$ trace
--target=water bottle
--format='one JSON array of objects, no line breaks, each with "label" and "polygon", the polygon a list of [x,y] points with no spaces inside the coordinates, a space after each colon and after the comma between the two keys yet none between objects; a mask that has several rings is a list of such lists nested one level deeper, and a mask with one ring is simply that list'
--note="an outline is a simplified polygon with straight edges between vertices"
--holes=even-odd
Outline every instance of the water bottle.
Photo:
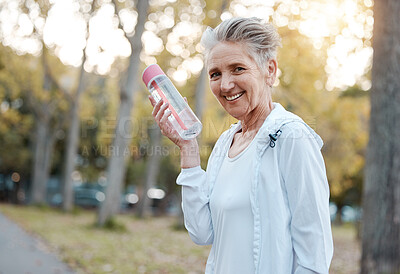
[{"label": "water bottle", "polygon": [[195,138],[202,130],[202,124],[170,80],[163,71],[157,64],[152,64],[143,71],[142,79],[154,99],[157,102],[162,99],[164,103],[168,103],[171,114],[168,118],[171,123],[182,139],[187,140]]}]

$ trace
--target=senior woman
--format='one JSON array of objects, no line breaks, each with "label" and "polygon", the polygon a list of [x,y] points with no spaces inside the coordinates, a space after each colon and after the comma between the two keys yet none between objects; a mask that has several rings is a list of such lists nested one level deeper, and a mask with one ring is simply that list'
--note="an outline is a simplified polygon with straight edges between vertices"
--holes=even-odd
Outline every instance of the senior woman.
[{"label": "senior woman", "polygon": [[200,166],[199,148],[196,140],[182,140],[167,120],[170,113],[167,104],[157,103],[151,98],[154,116],[163,133],[179,146],[181,153],[181,171],[176,183],[182,186],[182,205],[186,227],[192,240],[198,245],[212,245],[206,266],[206,273],[237,274],[260,273],[280,274],[293,273],[328,273],[333,251],[329,209],[329,190],[323,158],[321,154],[322,140],[301,118],[285,110],[280,104],[272,102],[271,93],[277,70],[276,52],[281,40],[273,26],[255,18],[233,18],[223,22],[214,29],[208,28],[203,34],[202,43],[205,48],[205,61],[212,92],[224,109],[239,121],[220,136],[210,156],[206,172]]}]

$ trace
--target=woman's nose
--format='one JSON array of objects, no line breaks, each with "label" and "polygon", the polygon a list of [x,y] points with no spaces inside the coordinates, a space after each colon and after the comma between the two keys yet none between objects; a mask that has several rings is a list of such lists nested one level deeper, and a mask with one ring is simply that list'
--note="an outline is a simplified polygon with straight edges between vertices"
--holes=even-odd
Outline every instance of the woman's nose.
[{"label": "woman's nose", "polygon": [[234,88],[234,84],[233,80],[230,75],[226,75],[226,76],[223,75],[221,79],[221,91],[224,92],[229,91]]}]

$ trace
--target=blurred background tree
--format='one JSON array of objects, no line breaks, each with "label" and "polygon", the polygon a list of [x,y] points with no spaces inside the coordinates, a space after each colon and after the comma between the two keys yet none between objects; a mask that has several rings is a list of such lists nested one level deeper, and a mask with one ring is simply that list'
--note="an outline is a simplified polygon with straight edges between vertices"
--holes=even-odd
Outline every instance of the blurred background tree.
[{"label": "blurred background tree", "polygon": [[[82,49],[83,55],[81,63],[79,68],[79,72],[76,86],[73,91],[64,94],[68,104],[68,111],[66,115],[67,116],[66,133],[64,164],[61,182],[63,189],[63,199],[62,206],[64,211],[71,211],[74,205],[73,181],[72,174],[76,167],[77,152],[80,132],[79,123],[80,122],[79,115],[81,96],[86,88],[85,83],[86,77],[84,66],[87,58],[86,51],[89,35],[89,22],[95,11],[95,0],[93,0],[89,10],[83,13],[81,9],[85,6],[81,6],[80,11],[82,15],[86,24],[85,37],[84,44]],[[67,81],[69,82],[72,80],[67,78]],[[70,83],[66,85],[71,85]]]},{"label": "blurred background tree", "polygon": [[129,155],[129,144],[132,138],[131,133],[127,131],[127,121],[129,131],[129,124],[134,101],[135,89],[138,84],[138,75],[140,64],[140,56],[142,49],[142,36],[147,16],[149,4],[149,0],[138,0],[136,5],[137,23],[134,29],[134,33],[130,33],[124,29],[122,20],[120,18],[122,14],[116,1],[113,1],[115,11],[118,22],[119,29],[124,32],[126,38],[129,42],[131,50],[131,54],[126,72],[120,86],[120,103],[112,146],[115,151],[110,157],[107,168],[106,179],[107,177],[107,185],[105,199],[101,205],[98,216],[98,225],[102,226],[120,211],[120,207],[121,193],[123,189],[123,182],[125,177],[126,167],[126,160]]}]

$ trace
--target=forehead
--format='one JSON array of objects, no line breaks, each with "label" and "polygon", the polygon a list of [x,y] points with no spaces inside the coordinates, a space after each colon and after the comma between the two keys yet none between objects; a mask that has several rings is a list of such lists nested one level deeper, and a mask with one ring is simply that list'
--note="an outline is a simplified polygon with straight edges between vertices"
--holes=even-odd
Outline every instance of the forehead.
[{"label": "forehead", "polygon": [[248,48],[245,43],[224,42],[220,42],[211,49],[208,55],[207,64],[207,69],[210,70],[221,68],[225,66],[229,66],[230,64],[237,63],[241,63],[249,65],[257,65],[251,56],[250,56]]}]

